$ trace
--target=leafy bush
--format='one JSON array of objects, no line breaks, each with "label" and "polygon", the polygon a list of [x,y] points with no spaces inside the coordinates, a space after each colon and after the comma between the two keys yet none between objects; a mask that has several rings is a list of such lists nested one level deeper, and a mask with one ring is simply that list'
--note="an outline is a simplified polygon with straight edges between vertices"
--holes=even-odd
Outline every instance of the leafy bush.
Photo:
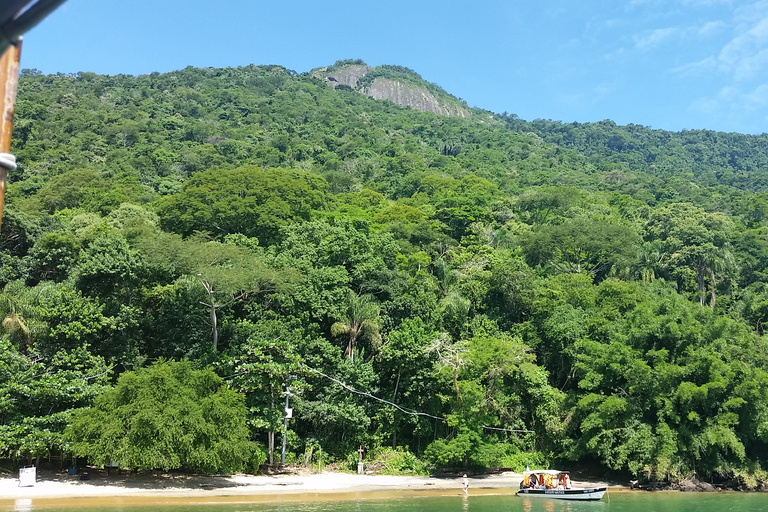
[{"label": "leafy bush", "polygon": [[255,445],[252,455],[251,461],[252,469],[254,474],[258,473],[261,465],[266,463],[268,459],[268,451],[264,445],[260,443],[254,443]]},{"label": "leafy bush", "polygon": [[380,472],[381,474],[392,475],[416,475],[425,476],[429,475],[430,471],[429,465],[419,459],[411,452],[398,447],[397,449],[386,448],[376,454],[376,462],[380,461],[384,463],[384,468]]},{"label": "leafy bush", "polygon": [[332,65],[326,68],[326,73],[331,73],[335,71],[346,67],[353,66],[368,66],[362,59],[341,59],[343,60],[338,60]]},{"label": "leafy bush", "polygon": [[259,458],[252,453],[259,447],[249,440],[250,433],[246,423],[246,409],[243,396],[227,387],[222,378],[209,369],[197,370],[189,361],[175,362],[161,360],[149,367],[123,373],[114,388],[110,388],[96,398],[94,406],[76,411],[65,433],[72,453],[77,456],[88,457],[91,463],[101,465],[111,461],[119,461],[121,466],[130,469],[179,469],[210,474],[239,472],[251,466]]},{"label": "leafy bush", "polygon": [[359,455],[357,451],[351,452],[347,455],[344,465],[340,469],[345,469],[356,472],[357,470],[357,465],[359,461]]},{"label": "leafy bush", "polygon": [[447,441],[441,439],[437,439],[428,446],[425,451],[424,456],[428,461],[436,466],[446,466],[463,464],[467,458],[471,456],[473,445],[476,445],[479,439],[476,433],[462,433]]},{"label": "leafy bush", "polygon": [[508,467],[517,472],[521,472],[528,466],[540,469],[550,467],[552,459],[551,455],[541,452],[517,452],[519,453],[508,454],[501,459],[498,466],[501,467]]}]

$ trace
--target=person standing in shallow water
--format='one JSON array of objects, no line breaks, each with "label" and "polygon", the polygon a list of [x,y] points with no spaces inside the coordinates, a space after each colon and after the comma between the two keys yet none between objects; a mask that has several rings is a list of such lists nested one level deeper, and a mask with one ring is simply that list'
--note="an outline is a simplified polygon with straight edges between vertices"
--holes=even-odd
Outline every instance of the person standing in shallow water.
[{"label": "person standing in shallow water", "polygon": [[468,495],[468,491],[469,483],[468,479],[467,474],[463,474],[462,482],[463,488],[465,495]]}]

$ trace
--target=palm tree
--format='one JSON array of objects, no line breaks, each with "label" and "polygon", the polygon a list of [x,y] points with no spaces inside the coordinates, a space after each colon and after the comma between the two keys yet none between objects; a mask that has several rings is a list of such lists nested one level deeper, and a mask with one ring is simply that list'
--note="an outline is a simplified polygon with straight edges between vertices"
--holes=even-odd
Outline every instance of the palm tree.
[{"label": "palm tree", "polygon": [[666,254],[660,251],[657,244],[650,242],[645,242],[640,249],[638,256],[639,258],[636,266],[637,273],[642,281],[648,282],[652,282],[658,277],[657,272],[664,269],[666,265],[662,263]]},{"label": "palm tree", "polygon": [[446,296],[455,285],[457,283],[460,273],[456,270],[452,269],[449,263],[445,259],[441,257],[434,262],[435,275],[438,281],[438,288],[442,296]]},{"label": "palm tree", "polygon": [[21,280],[8,283],[0,293],[0,333],[5,333],[21,352],[28,352],[32,347],[35,336],[41,333],[46,327],[45,322],[39,319],[35,307],[38,303],[42,294],[50,287],[46,285],[39,285],[33,288],[27,288]]},{"label": "palm tree", "polygon": [[350,290],[348,294],[346,308],[343,319],[331,325],[331,336],[347,335],[347,346],[344,353],[349,357],[350,361],[354,361],[354,353],[358,339],[367,339],[374,350],[378,350],[381,346],[380,326],[379,319],[380,309],[374,298],[368,294],[359,296]]},{"label": "palm tree", "polygon": [[710,307],[714,309],[716,301],[716,288],[717,286],[716,277],[725,274],[732,274],[738,271],[738,265],[730,249],[730,245],[726,244],[709,254],[707,265],[709,271],[710,285]]}]

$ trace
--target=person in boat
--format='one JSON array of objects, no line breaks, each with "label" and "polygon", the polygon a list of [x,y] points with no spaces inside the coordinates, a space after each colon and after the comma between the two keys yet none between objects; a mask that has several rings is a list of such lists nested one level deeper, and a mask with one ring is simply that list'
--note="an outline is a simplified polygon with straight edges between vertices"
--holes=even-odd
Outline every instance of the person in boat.
[{"label": "person in boat", "polygon": [[531,478],[530,479],[530,475],[526,474],[523,479],[523,480],[520,485],[520,488],[531,488],[535,486],[535,485]]}]

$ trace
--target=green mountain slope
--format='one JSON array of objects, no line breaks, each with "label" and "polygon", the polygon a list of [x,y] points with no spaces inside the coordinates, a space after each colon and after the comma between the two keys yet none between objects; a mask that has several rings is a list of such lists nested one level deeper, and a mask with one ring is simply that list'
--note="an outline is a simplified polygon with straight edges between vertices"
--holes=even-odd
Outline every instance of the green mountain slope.
[{"label": "green mountain slope", "polygon": [[[56,454],[75,441],[79,454],[107,461],[118,431],[103,439],[97,429],[68,427],[103,389],[119,381],[146,397],[142,376],[181,371],[156,360],[190,360],[192,366],[213,368],[237,394],[227,394],[232,425],[249,427],[248,457],[204,464],[207,472],[262,462],[282,432],[286,385],[296,394],[287,447],[289,462],[356,464],[359,445],[391,471],[419,473],[443,467],[524,467],[526,463],[583,465],[673,484],[685,478],[715,477],[736,487],[753,487],[766,479],[762,466],[768,453],[768,345],[763,325],[768,313],[768,199],[763,192],[765,137],[705,132],[669,133],[607,122],[584,125],[522,120],[471,108],[406,68],[344,61],[300,75],[280,66],[197,68],[139,76],[45,75],[27,70],[20,79],[13,149],[21,166],[11,176],[0,242],[0,398],[0,457],[15,459]],[[428,93],[445,111],[420,110],[412,98]],[[200,462],[172,452],[164,458],[183,469],[199,468]],[[174,403],[182,410],[197,388],[191,384]],[[170,421],[152,439],[175,439]],[[72,386],[60,386],[51,375],[73,375]],[[392,91],[410,91],[400,106]],[[141,402],[125,395],[127,411]],[[376,100],[379,85],[391,96]]]},{"label": "green mountain slope", "polygon": [[689,176],[692,181],[705,186],[721,184],[755,192],[765,192],[768,188],[765,172],[768,167],[768,134],[755,136],[706,130],[687,130],[678,133],[650,129],[639,125],[618,126],[609,120],[596,123],[575,123],[569,124],[540,120],[526,122],[513,117],[506,117],[507,125],[515,131],[533,132],[549,142],[574,149],[585,155],[623,163],[632,169],[659,176]]}]

